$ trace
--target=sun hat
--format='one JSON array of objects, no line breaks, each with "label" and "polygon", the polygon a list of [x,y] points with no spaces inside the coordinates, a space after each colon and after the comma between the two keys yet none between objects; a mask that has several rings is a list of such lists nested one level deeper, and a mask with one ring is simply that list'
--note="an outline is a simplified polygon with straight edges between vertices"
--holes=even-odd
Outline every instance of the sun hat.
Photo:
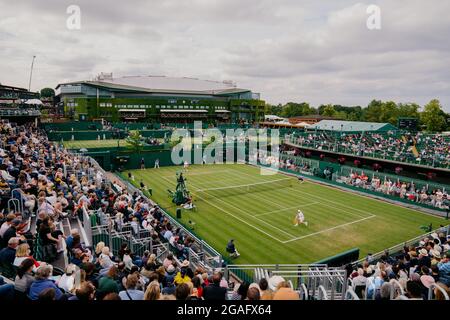
[{"label": "sun hat", "polygon": [[282,282],[284,281],[284,278],[280,276],[276,275],[270,277],[268,281],[269,288],[272,290],[276,290],[277,286]]},{"label": "sun hat", "polygon": [[432,284],[436,283],[435,282],[435,280],[432,276],[428,275],[422,275],[420,278],[421,283],[427,288],[430,288]]},{"label": "sun hat", "polygon": [[167,271],[169,273],[173,273],[175,270],[175,268],[172,264],[168,266]]},{"label": "sun hat", "polygon": [[420,276],[419,274],[414,272],[414,273],[411,274],[411,277],[410,277],[412,281],[418,281],[420,280]]},{"label": "sun hat", "polygon": [[181,267],[188,267],[189,265],[189,261],[187,260],[185,260],[181,263]]},{"label": "sun hat", "polygon": [[423,248],[424,249],[420,249],[419,252],[422,256],[428,256],[428,251],[427,250]]},{"label": "sun hat", "polygon": [[439,251],[435,250],[431,250],[430,253],[434,258],[440,259],[441,257],[441,255]]}]

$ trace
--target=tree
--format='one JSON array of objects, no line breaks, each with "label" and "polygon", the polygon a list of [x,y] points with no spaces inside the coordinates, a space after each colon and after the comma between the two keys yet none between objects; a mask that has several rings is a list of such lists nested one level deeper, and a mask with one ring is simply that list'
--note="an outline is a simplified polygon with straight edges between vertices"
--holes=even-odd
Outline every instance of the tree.
[{"label": "tree", "polygon": [[43,98],[50,98],[55,96],[55,91],[51,88],[43,88],[40,92],[40,97]]},{"label": "tree", "polygon": [[427,131],[433,132],[437,132],[445,130],[447,125],[446,120],[445,114],[440,103],[438,99],[432,99],[428,104],[424,106],[424,110],[421,115],[421,121],[425,126]]},{"label": "tree", "polygon": [[398,115],[399,117],[410,118],[419,118],[420,114],[419,110],[420,108],[420,106],[418,104],[414,103],[409,103],[403,104],[405,103],[399,103],[398,106]]},{"label": "tree", "polygon": [[306,115],[314,113],[314,109],[310,107],[310,105],[309,104],[304,102],[300,103],[289,102],[284,107],[283,105],[283,110],[281,114],[282,117],[286,117],[287,118]]},{"label": "tree", "polygon": [[379,100],[372,100],[364,111],[364,118],[363,116],[364,121],[375,122],[379,122],[379,117],[381,112],[382,102]]},{"label": "tree", "polygon": [[282,114],[283,108],[281,104],[276,105],[266,104],[265,111],[266,109],[266,114],[271,115],[275,115],[280,116]]},{"label": "tree", "polygon": [[144,145],[141,140],[142,137],[139,131],[137,130],[133,130],[135,131],[130,131],[129,135],[126,139],[128,146],[132,151],[136,153],[140,153],[142,150],[144,146]]},{"label": "tree", "polygon": [[397,124],[398,114],[398,108],[396,103],[392,101],[388,101],[381,104],[380,112],[379,117],[379,122],[387,122],[392,124],[395,125]]},{"label": "tree", "polygon": [[336,111],[332,105],[331,104],[327,104],[329,105],[326,105],[323,109],[322,115],[325,116],[331,117],[335,116],[336,112]]}]

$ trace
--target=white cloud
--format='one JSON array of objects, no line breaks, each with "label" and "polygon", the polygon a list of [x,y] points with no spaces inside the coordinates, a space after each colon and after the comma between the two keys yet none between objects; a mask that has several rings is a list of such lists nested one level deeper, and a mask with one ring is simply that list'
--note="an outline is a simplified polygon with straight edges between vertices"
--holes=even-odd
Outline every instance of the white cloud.
[{"label": "white cloud", "polygon": [[[96,1],[78,0],[82,15],[81,30],[66,30],[67,6],[74,4],[72,0],[0,1],[0,82],[20,86],[27,86],[32,54],[37,55],[32,88],[36,90],[46,86],[55,86],[62,81],[87,79],[102,71],[111,72],[117,75],[136,74],[164,74],[174,76],[189,76],[216,80],[233,79],[241,87],[251,88],[269,102],[308,101],[314,105],[331,102],[352,105],[365,105],[373,98],[403,102],[414,101],[423,104],[434,98],[440,99],[446,109],[450,112],[450,20],[444,14],[450,11],[450,2],[445,0],[349,1],[245,0],[194,0],[188,1],[166,0],[137,0],[120,3],[103,0]],[[382,30],[372,32],[366,28],[367,6],[373,3],[381,6]]]}]

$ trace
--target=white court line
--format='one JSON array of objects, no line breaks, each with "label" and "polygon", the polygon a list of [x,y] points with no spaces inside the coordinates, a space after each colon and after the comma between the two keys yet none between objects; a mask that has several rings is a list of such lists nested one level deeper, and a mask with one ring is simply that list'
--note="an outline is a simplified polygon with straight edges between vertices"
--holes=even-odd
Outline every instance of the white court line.
[{"label": "white court line", "polygon": [[[285,208],[285,205],[280,204],[274,201],[267,201],[264,197],[260,197],[256,194],[249,193],[245,195],[250,197],[251,194],[254,198],[255,198],[266,203],[271,204],[269,205],[274,205],[280,208]],[[239,177],[241,177],[237,171],[233,171],[234,174],[239,175]],[[261,181],[264,182],[269,182],[274,180],[268,180],[266,181]]]},{"label": "white court line", "polygon": [[[198,196],[203,201],[225,213],[229,215],[262,233],[284,244],[290,242],[300,240],[309,237],[336,229],[376,217],[376,215],[374,215],[350,222],[333,227],[306,235],[300,237],[296,237],[285,232],[285,233],[289,235],[294,238],[287,240],[283,241],[268,233],[253,225],[231,213],[209,201]],[[241,211],[247,212],[246,211],[238,208],[233,205],[229,204],[229,203],[217,198],[214,199],[223,202]],[[162,178],[171,183],[173,183],[172,181],[162,176]],[[262,220],[255,217],[258,220],[267,224],[266,222]],[[283,231],[275,227],[273,227],[281,231]],[[192,187],[196,188],[195,186]],[[331,202],[333,201],[328,201]]]},{"label": "white court line", "polygon": [[330,228],[316,232],[306,235],[292,239],[281,242],[283,243],[287,243],[298,240],[313,236],[330,231],[336,229],[350,225],[366,220],[376,217],[375,215],[370,215],[372,216],[367,217],[357,220],[343,224]]},{"label": "white court line", "polygon": [[[239,208],[230,203],[223,200],[219,198],[212,196],[215,201],[219,201],[227,205],[236,209],[241,212],[245,212],[248,217],[251,217],[265,224],[270,226],[272,228],[276,229],[285,234],[291,237],[295,237],[295,236],[283,230],[278,228],[267,222],[254,216],[249,212],[248,211],[241,208]],[[199,196],[196,196],[199,198],[203,200],[204,201],[206,201],[205,199]],[[196,187],[191,184],[195,189]],[[207,202],[211,204],[211,202],[209,202],[207,201]]]},{"label": "white court line", "polygon": [[[283,241],[268,233],[255,226],[224,209],[199,196],[197,196],[198,198],[212,206],[229,215],[253,228],[262,233],[281,243],[283,242]],[[167,181],[172,183],[173,182],[164,177],[161,177]],[[195,186],[192,187],[196,188]],[[214,199],[217,200],[217,198]]]},{"label": "white court line", "polygon": [[[295,190],[301,193],[306,194],[319,199],[319,200],[323,200],[327,202],[331,203],[335,205],[339,205],[343,207],[345,207],[349,209],[361,212],[364,214],[366,214],[368,213],[372,215],[376,215],[374,213],[366,211],[348,206],[341,203],[326,199],[323,198],[319,196],[317,196],[311,193],[304,192],[300,190]],[[295,176],[281,172],[278,173],[278,174],[291,176],[294,180],[295,178]],[[318,185],[316,182],[312,181],[309,183]],[[246,174],[250,176],[252,175],[245,173]],[[341,190],[340,190],[341,192],[345,192]],[[335,191],[339,191],[339,190],[335,190],[334,188]],[[321,185],[319,186],[323,186],[325,185]],[[328,188],[330,187],[326,186],[324,187],[328,187]]]},{"label": "white court line", "polygon": [[[334,206],[328,205],[321,203],[322,204],[329,207],[340,210],[343,210],[340,208],[336,208],[335,206],[339,206],[344,207],[348,209],[360,212],[361,212],[365,215],[362,215],[350,212],[344,211],[344,212],[352,214],[361,217],[367,217],[367,213],[372,214],[370,215],[375,215],[374,213],[367,211],[363,211],[363,210],[351,207],[338,202],[326,199],[320,196],[315,195],[312,193],[302,191],[297,189],[293,189],[294,192],[298,192],[308,196],[310,196],[322,201],[325,201],[334,205],[336,205]],[[244,172],[240,172],[243,174],[250,176],[252,176],[251,174]],[[290,176],[294,179],[296,178],[291,175],[288,176]],[[284,174],[282,173],[277,173],[282,175]]]},{"label": "white court line", "polygon": [[210,202],[209,201],[198,196],[198,198],[202,199],[202,201],[203,201],[214,207],[227,214],[244,223],[262,233],[279,242],[283,243],[283,241],[272,235],[264,231],[259,228],[240,218],[224,209]]},{"label": "white court line", "polygon": [[259,214],[255,215],[255,217],[261,216],[273,213],[280,212],[297,208],[302,207],[300,208],[306,207],[311,205],[320,204],[319,202],[313,202],[311,203],[303,204],[291,207],[289,207],[282,209],[272,211]]},{"label": "white court line", "polygon": [[[209,174],[222,173],[228,173],[232,171],[233,170],[218,170],[216,171],[204,171],[196,173],[189,173],[189,171],[183,175],[187,176],[186,177],[192,176],[203,175]],[[161,176],[163,177],[165,177],[170,178],[168,177],[173,177],[173,175],[172,175]]]}]

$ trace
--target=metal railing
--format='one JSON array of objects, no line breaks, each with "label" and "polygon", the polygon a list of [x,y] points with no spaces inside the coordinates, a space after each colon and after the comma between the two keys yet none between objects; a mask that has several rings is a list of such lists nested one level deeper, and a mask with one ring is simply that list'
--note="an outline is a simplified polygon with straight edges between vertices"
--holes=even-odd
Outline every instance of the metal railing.
[{"label": "metal railing", "polygon": [[394,150],[393,152],[385,151],[380,151],[368,152],[350,147],[342,146],[339,141],[329,142],[322,140],[316,139],[312,141],[303,141],[297,137],[289,136],[283,140],[283,142],[303,148],[318,151],[330,152],[355,157],[382,160],[400,163],[405,163],[413,165],[418,165],[424,167],[440,168],[446,170],[450,169],[450,163],[443,161],[435,161],[434,157],[432,162],[419,158],[419,160],[415,158],[412,152],[405,152],[397,155]]},{"label": "metal railing", "polygon": [[333,300],[340,299],[344,299],[348,287],[346,279],[346,273],[345,269],[339,268],[329,268],[324,264],[279,264],[274,265],[270,264],[262,264],[260,265],[228,265],[223,268],[225,279],[232,280],[238,282],[254,282],[258,283],[262,278],[268,279],[274,276],[280,276],[289,283],[293,290],[306,299],[328,299]]},{"label": "metal railing", "polygon": [[[426,233],[406,241],[371,255],[371,262],[375,262],[383,256],[387,254],[390,255],[396,254],[403,251],[404,247],[413,245],[417,245],[420,241],[427,237],[431,237],[431,234],[440,233],[444,233],[447,237],[450,232],[450,225],[445,226],[447,227],[442,228],[442,227]],[[356,266],[363,263],[368,258],[363,258],[353,263],[354,266]]]},{"label": "metal railing", "polygon": [[[198,252],[193,251],[192,249],[189,249],[189,256],[191,260],[192,258],[192,263],[196,263],[201,266],[209,270],[212,270],[216,268],[220,268],[222,265],[222,255],[216,250],[203,240],[199,238],[195,235],[182,224],[165,211],[164,209],[160,208],[165,216],[170,222],[174,226],[181,229],[183,233],[184,233],[193,239],[195,244],[192,246],[198,248]],[[134,186],[129,182],[116,175],[119,180],[126,185],[128,190],[132,193],[136,192],[148,202],[152,204],[152,205],[156,205],[156,203],[150,199],[140,190]]]}]

